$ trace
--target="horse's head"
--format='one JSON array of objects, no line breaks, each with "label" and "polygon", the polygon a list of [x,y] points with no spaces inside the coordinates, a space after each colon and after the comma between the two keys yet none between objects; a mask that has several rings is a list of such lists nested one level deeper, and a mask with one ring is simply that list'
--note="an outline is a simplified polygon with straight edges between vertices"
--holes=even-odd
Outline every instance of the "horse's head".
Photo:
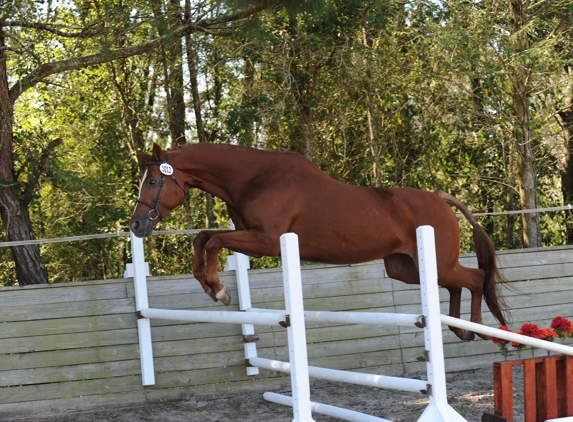
[{"label": "horse's head", "polygon": [[177,206],[183,201],[185,193],[182,185],[175,175],[175,169],[167,162],[166,155],[159,145],[155,144],[151,155],[138,151],[138,155],[144,160],[146,168],[141,184],[139,195],[131,220],[130,225],[131,231],[138,237],[149,236],[157,223],[164,220],[171,210]]}]

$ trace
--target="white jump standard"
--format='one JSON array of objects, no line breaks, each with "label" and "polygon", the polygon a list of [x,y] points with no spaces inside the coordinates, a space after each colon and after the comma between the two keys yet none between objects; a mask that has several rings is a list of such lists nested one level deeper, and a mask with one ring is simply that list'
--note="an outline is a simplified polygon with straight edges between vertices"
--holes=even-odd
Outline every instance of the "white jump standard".
[{"label": "white jump standard", "polygon": [[[421,393],[429,395],[430,403],[418,422],[465,421],[447,402],[438,293],[433,230],[430,226],[417,229],[422,283],[423,315],[377,313],[304,311],[303,306],[300,265],[297,236],[291,233],[281,236],[281,254],[283,261],[283,275],[286,307],[285,311],[251,308],[250,293],[247,274],[248,258],[240,254],[229,256],[229,269],[236,270],[241,312],[225,311],[179,311],[147,308],[146,287],[136,288],[136,305],[142,322],[152,318],[242,324],[244,337],[253,336],[255,324],[287,326],[290,363],[265,359],[257,357],[255,343],[245,343],[245,355],[251,366],[246,368],[249,375],[258,373],[258,367],[290,373],[293,397],[291,398],[272,393],[265,393],[264,397],[274,402],[293,406],[294,422],[313,422],[311,411],[351,421],[387,422],[388,420],[310,401],[309,376],[317,378]],[[372,324],[417,327],[425,324],[424,333],[429,357],[428,366],[428,381],[350,372],[318,367],[308,367],[305,330],[304,325],[305,318],[310,321],[356,324]],[[141,347],[142,371],[144,385],[153,385],[153,365],[150,345],[149,323],[142,323],[140,329],[140,340],[149,342]],[[145,284],[145,274],[136,271],[133,278],[136,284]],[[141,243],[141,239],[132,236],[132,244]]]}]

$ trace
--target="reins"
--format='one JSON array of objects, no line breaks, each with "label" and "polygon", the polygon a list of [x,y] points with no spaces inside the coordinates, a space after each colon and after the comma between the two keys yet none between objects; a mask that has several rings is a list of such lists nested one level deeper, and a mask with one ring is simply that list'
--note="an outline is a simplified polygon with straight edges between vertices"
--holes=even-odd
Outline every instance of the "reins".
[{"label": "reins", "polygon": [[164,218],[158,210],[158,206],[160,202],[165,180],[166,175],[170,176],[175,182],[180,189],[185,193],[185,191],[182,186],[175,177],[173,167],[167,163],[165,152],[163,155],[163,162],[149,162],[145,163],[145,167],[155,165],[159,166],[161,174],[161,177],[159,181],[159,191],[156,199],[154,204],[139,199],[138,198],[136,202],[147,206],[151,208],[148,214],[148,218],[153,221],[158,218],[162,221],[164,221]]}]

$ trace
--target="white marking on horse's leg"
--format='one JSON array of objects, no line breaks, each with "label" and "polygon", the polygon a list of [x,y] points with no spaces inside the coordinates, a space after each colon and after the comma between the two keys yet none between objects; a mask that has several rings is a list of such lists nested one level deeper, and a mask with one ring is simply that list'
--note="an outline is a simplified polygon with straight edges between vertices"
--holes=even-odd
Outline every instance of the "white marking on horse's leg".
[{"label": "white marking on horse's leg", "polygon": [[231,297],[230,292],[225,284],[220,284],[222,288],[216,295],[215,297],[228,307],[231,303]]},{"label": "white marking on horse's leg", "polygon": [[216,295],[217,299],[221,300],[221,298],[226,298],[227,294],[226,296],[225,289],[221,289]]}]

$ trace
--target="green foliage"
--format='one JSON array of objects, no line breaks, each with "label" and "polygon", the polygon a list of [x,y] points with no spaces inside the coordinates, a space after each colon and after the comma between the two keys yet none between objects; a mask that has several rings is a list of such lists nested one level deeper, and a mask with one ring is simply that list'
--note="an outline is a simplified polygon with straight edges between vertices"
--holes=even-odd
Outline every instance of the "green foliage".
[{"label": "green foliage", "polygon": [[[199,87],[203,122],[208,141],[303,153],[330,175],[342,181],[365,186],[397,187],[406,186],[451,192],[477,213],[520,209],[515,135],[517,128],[512,89],[518,69],[530,68],[529,122],[536,172],[539,207],[561,205],[560,176],[563,144],[562,129],[554,114],[565,106],[568,80],[562,67],[570,58],[571,32],[563,29],[573,13],[567,1],[530,3],[528,27],[516,34],[506,6],[494,1],[470,2],[328,0],[312,2],[268,2],[270,8],[233,26],[231,35],[223,37],[206,32],[195,32],[189,39],[198,56]],[[141,170],[134,153],[139,149],[148,150],[154,141],[170,147],[164,51],[159,48],[144,55],[52,76],[21,97],[15,105],[14,158],[19,184],[11,187],[21,194],[39,164],[43,148],[58,137],[64,141],[51,156],[29,206],[37,238],[48,238],[125,231],[136,199]],[[53,18],[68,32],[99,28],[98,37],[72,38],[28,28],[12,28],[9,61],[12,79],[31,73],[40,64],[136,44],[154,37],[160,30],[153,13],[156,4],[166,13],[166,4],[135,1],[119,2],[103,1],[50,4],[22,2],[17,16],[23,20],[47,19],[42,7],[50,8]],[[52,281],[121,277],[130,252],[125,238],[42,246],[42,255]],[[155,275],[192,272],[193,252],[190,236],[159,236],[146,241],[148,259]],[[498,249],[523,246],[521,216],[492,216],[479,218]],[[176,208],[160,229],[202,228],[208,226],[204,194],[190,192],[190,209]],[[542,214],[541,228],[544,245],[564,244],[571,217],[568,213]],[[259,2],[193,2],[190,17],[214,18],[227,11],[243,10]],[[0,254],[0,278],[6,285],[15,283],[10,255],[4,248]],[[197,141],[197,132],[188,85],[186,133],[188,141]],[[215,201],[213,226],[226,228],[229,223],[224,204]],[[471,227],[461,219],[462,251],[472,251]],[[253,267],[277,266],[277,257],[254,261]],[[525,48],[517,50],[515,40],[525,34]],[[224,253],[220,258],[220,268],[225,267]]]}]

